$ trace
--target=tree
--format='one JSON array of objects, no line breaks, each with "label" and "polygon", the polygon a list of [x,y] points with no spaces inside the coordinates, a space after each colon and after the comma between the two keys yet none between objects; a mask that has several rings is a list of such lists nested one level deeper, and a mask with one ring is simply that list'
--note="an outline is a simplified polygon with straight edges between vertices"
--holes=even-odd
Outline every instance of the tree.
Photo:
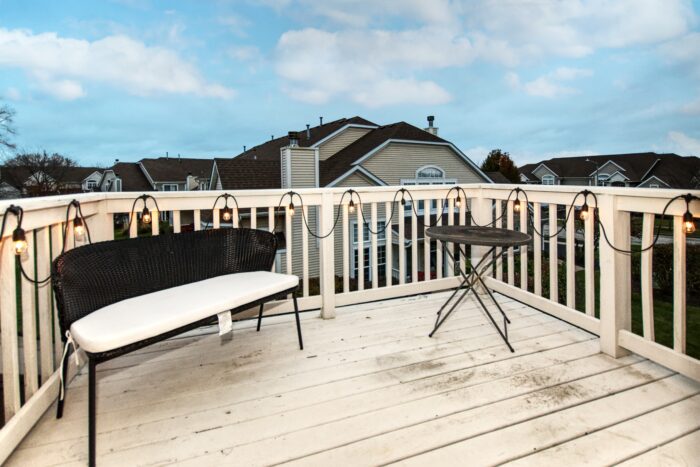
[{"label": "tree", "polygon": [[13,118],[15,113],[13,109],[6,105],[0,105],[0,149],[14,149],[15,145],[10,140],[11,136],[16,133],[13,124]]},{"label": "tree", "polygon": [[56,153],[50,154],[44,151],[40,153],[22,153],[6,160],[3,169],[15,186],[24,188],[29,196],[45,196],[59,193],[70,169],[77,166],[75,161],[65,156]]},{"label": "tree", "polygon": [[520,175],[517,167],[512,160],[508,152],[504,152],[500,149],[495,149],[490,151],[486,158],[481,165],[481,169],[486,172],[499,172],[503,175],[510,181],[514,183],[520,183]]}]

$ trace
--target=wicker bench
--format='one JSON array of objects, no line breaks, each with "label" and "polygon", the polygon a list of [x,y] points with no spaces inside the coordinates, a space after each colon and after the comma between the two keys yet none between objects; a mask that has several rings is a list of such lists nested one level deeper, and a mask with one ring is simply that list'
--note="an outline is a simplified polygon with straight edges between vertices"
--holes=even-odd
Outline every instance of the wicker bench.
[{"label": "wicker bench", "polygon": [[[258,326],[259,332],[264,303],[297,292],[299,281],[296,276],[270,272],[273,265],[277,247],[276,237],[267,231],[244,229],[218,229],[98,243],[81,247],[62,254],[53,262],[53,282],[60,327],[66,348],[61,369],[62,381],[56,416],[62,417],[69,344],[82,349],[88,357],[89,381],[89,463],[95,465],[96,365],[103,362],[195,328],[216,322],[218,313],[229,311],[234,314],[259,305]],[[293,299],[299,345],[303,349],[296,295]]]}]

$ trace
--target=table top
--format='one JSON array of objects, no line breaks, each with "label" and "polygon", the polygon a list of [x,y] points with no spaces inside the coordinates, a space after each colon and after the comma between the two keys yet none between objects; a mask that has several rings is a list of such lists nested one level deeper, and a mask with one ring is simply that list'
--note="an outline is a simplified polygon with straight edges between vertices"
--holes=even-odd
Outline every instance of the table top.
[{"label": "table top", "polygon": [[531,235],[518,231],[492,227],[468,226],[435,226],[427,229],[426,234],[433,239],[445,242],[483,246],[507,247],[524,245],[530,243],[532,239]]}]

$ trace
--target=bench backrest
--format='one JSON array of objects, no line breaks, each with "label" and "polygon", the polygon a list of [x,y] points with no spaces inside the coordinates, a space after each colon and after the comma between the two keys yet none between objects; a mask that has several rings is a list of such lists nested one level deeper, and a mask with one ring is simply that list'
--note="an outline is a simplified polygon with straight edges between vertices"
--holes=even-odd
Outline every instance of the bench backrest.
[{"label": "bench backrest", "polygon": [[278,241],[273,234],[261,229],[217,229],[102,242],[84,246],[65,252],[53,261],[52,277],[62,338],[73,322],[105,306],[130,298],[222,275],[248,271],[272,270]]}]

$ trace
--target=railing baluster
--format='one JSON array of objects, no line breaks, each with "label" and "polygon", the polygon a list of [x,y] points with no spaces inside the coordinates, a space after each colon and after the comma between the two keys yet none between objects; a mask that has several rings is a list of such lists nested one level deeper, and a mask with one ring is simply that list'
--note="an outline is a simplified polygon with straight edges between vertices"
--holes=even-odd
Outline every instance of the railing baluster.
[{"label": "railing baluster", "polygon": [[[411,211],[411,282],[414,283],[418,281],[418,232],[417,225],[418,219],[416,211],[419,207],[415,204],[419,201],[414,201]],[[425,201],[424,203],[424,210],[425,208]]]},{"label": "railing baluster", "polygon": [[[22,333],[24,373],[24,388],[25,400],[32,396],[38,390],[38,356],[36,328],[36,309],[35,290],[34,285],[22,276],[20,276],[20,285],[22,310]],[[37,277],[34,265],[35,249],[34,232],[29,230],[26,234],[26,239],[28,247],[21,260],[21,264],[27,275],[31,278]]]},{"label": "railing baluster", "polygon": [[534,273],[533,277],[534,285],[534,295],[542,296],[542,243],[540,233],[542,228],[541,215],[541,204],[538,202],[533,202],[533,224],[534,226],[532,234],[533,238],[533,261]]},{"label": "railing baluster", "polygon": [[257,229],[257,208],[255,207],[251,207],[250,210],[250,228],[253,229]]},{"label": "railing baluster", "polygon": [[405,236],[405,211],[403,205],[399,204],[399,213],[398,217],[399,227],[399,238],[398,236],[399,244],[399,284],[401,285],[405,283],[406,269],[406,259]]},{"label": "railing baluster", "polygon": [[347,294],[350,290],[350,262],[349,258],[350,252],[350,239],[351,233],[349,230],[349,218],[348,205],[343,203],[342,208],[342,247],[343,251],[342,257],[343,263],[342,267],[343,273],[343,292]]},{"label": "railing baluster", "polygon": [[293,254],[293,228],[292,215],[289,207],[285,207],[285,227],[286,249],[286,270],[285,270],[287,274],[293,274],[293,266],[292,262]]},{"label": "railing baluster", "polygon": [[[304,298],[309,296],[309,250],[308,240],[309,234],[307,229],[302,225],[301,229],[302,233],[302,291]],[[308,219],[308,207],[305,203],[302,207],[302,212],[304,216]]]},{"label": "railing baluster", "polygon": [[378,287],[378,246],[377,223],[377,203],[371,203],[371,229],[370,233],[371,237],[371,256],[372,288],[375,289]]},{"label": "railing baluster", "polygon": [[129,238],[136,238],[138,235],[138,228],[139,220],[137,211],[132,213],[130,213],[128,219],[130,220],[129,227]]},{"label": "railing baluster", "polygon": [[[653,301],[653,248],[652,248],[641,253],[640,264],[641,262],[641,301],[642,309],[643,337],[655,342],[654,306]],[[653,240],[654,232],[655,214],[646,212],[643,216],[642,235],[642,241],[641,243],[643,247],[650,245]]]},{"label": "railing baluster", "polygon": [[357,260],[355,265],[356,269],[357,290],[364,290],[364,225],[363,221],[364,207],[366,206],[358,204],[356,211],[357,239]]},{"label": "railing baluster", "polygon": [[[55,300],[53,300],[53,295],[51,295],[52,299],[51,301],[52,305],[51,316],[53,321],[54,339],[54,357],[55,367],[59,367],[62,354],[62,344],[60,327],[58,319],[58,314]],[[52,261],[61,254],[63,242],[63,224],[56,224],[51,227],[51,253]]]},{"label": "railing baluster", "polygon": [[388,287],[392,285],[393,267],[393,256],[392,231],[393,215],[392,208],[393,203],[389,202],[385,202],[385,219],[384,223],[386,226],[385,231],[385,274],[386,286]]},{"label": "railing baluster", "polygon": [[548,204],[549,226],[548,234],[549,238],[549,298],[550,300],[558,303],[559,298],[558,289],[558,235],[554,235],[558,230],[558,205],[553,203]]},{"label": "railing baluster", "polygon": [[585,311],[588,316],[595,316],[595,303],[596,289],[595,284],[594,227],[594,209],[588,208],[588,217],[584,222],[584,248],[585,302]]},{"label": "railing baluster", "polygon": [[573,208],[566,225],[566,264],[567,290],[566,303],[568,308],[575,308],[575,228],[575,218]]},{"label": "railing baluster", "polygon": [[239,226],[239,209],[234,206],[234,207],[231,208],[232,214],[232,224],[233,228],[238,228]]},{"label": "railing baluster", "polygon": [[213,229],[219,229],[220,227],[220,209],[217,208],[212,210],[212,223]]},{"label": "railing baluster", "polygon": [[[431,248],[430,250],[431,242],[430,237],[424,233],[424,252],[423,259],[424,263],[423,267],[424,277],[424,281],[429,281],[431,278],[431,269],[430,264]],[[432,200],[425,199],[424,204],[424,228],[427,228],[430,224],[430,216],[432,209]]]},{"label": "railing baluster", "polygon": [[[527,291],[528,289],[528,263],[527,246],[523,244],[520,248],[520,288]],[[519,223],[520,231],[526,233],[528,230],[528,224],[529,208],[528,203],[521,202],[521,206]]]},{"label": "railing baluster", "polygon": [[[38,312],[39,344],[41,379],[43,385],[53,372],[54,366],[54,360],[51,329],[52,327],[52,315],[51,310],[52,292],[51,281],[38,286]],[[37,276],[41,278],[49,277],[51,269],[51,256],[49,232],[50,227],[45,227],[37,230],[36,240],[37,250]]]},{"label": "railing baluster", "polygon": [[686,240],[681,216],[674,216],[674,225],[673,242],[674,242],[673,255],[674,264],[673,271],[673,347],[676,352],[686,354]]},{"label": "railing baluster", "polygon": [[152,217],[151,224],[151,232],[153,236],[155,236],[159,235],[160,216],[160,212],[159,211],[153,210],[151,213]]},{"label": "railing baluster", "polygon": [[[497,260],[495,264],[495,276],[497,280],[502,281],[503,279],[503,262],[501,254],[503,248],[496,248],[495,252],[497,257]],[[502,208],[503,210],[503,201],[499,200],[495,200],[495,228],[503,228]]]},{"label": "railing baluster", "polygon": [[[507,254],[507,279],[509,285],[514,285],[515,281],[514,247],[509,247]],[[512,199],[507,202],[507,229],[512,230],[514,229],[514,208],[513,210],[514,202]]]},{"label": "railing baluster", "polygon": [[3,383],[4,415],[6,423],[20,408],[19,354],[18,332],[17,325],[17,288],[15,271],[16,263],[16,257],[13,250],[12,243],[8,238],[0,244],[0,275],[2,279],[0,283],[0,323]]},{"label": "railing baluster", "polygon": [[[444,266],[443,261],[443,245],[441,241],[436,241],[436,275],[437,279],[442,279]],[[441,210],[437,214],[436,223],[437,227],[443,225],[443,212],[445,212],[444,199],[439,199],[441,200],[436,200],[436,206]]]},{"label": "railing baluster", "polygon": [[[447,246],[449,252],[447,262],[447,277],[451,277],[454,276],[454,245],[451,241]],[[455,213],[454,198],[450,198],[448,201],[448,225],[453,227],[455,219]],[[467,199],[462,202],[466,203]]]},{"label": "railing baluster", "polygon": [[176,233],[180,233],[181,231],[181,212],[178,210],[174,210],[173,213],[173,232]]},{"label": "railing baluster", "polygon": [[197,209],[193,211],[193,227],[194,231],[198,231],[201,230],[201,210]]}]

